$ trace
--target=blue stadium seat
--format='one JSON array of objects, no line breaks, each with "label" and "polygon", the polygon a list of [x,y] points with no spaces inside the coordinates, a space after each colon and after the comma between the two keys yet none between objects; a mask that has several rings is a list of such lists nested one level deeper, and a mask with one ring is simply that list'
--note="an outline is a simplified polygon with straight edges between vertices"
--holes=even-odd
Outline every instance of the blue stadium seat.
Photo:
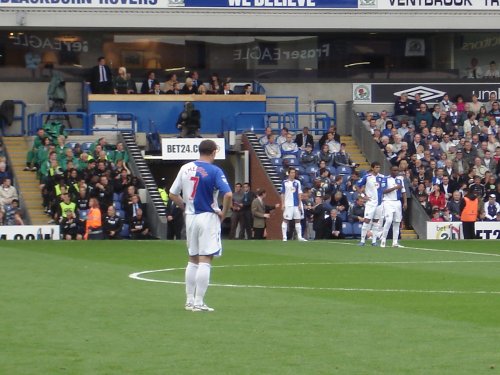
[{"label": "blue stadium seat", "polygon": [[339,166],[337,169],[337,174],[344,175],[351,175],[352,172],[351,168],[344,166]]},{"label": "blue stadium seat", "polygon": [[120,232],[120,237],[124,239],[126,239],[130,238],[129,227],[129,225],[127,224],[123,224],[122,228]]},{"label": "blue stadium seat", "polygon": [[342,223],[342,231],[343,233],[346,238],[353,238],[354,234],[353,231],[353,227],[351,223],[346,221]]},{"label": "blue stadium seat", "polygon": [[306,172],[306,168],[302,167],[304,166],[299,165],[294,167],[299,175],[303,175],[307,174]]},{"label": "blue stadium seat", "polygon": [[285,173],[285,168],[282,166],[275,166],[275,170],[277,174],[281,177],[283,177]]},{"label": "blue stadium seat", "polygon": [[123,195],[123,193],[113,193],[113,200],[114,202],[119,201],[121,202]]},{"label": "blue stadium seat", "polygon": [[122,210],[122,205],[121,201],[114,200],[116,201],[113,202],[113,206],[115,207],[115,210]]},{"label": "blue stadium seat", "polygon": [[348,214],[347,210],[343,210],[345,211],[340,211],[338,212],[338,216],[340,217],[343,222],[347,222],[348,220]]},{"label": "blue stadium seat", "polygon": [[319,170],[319,168],[315,166],[310,166],[312,167],[307,167],[306,169],[306,173],[310,175],[311,176],[315,176],[317,171]]},{"label": "blue stadium seat", "polygon": [[361,119],[362,120],[364,120],[366,117],[364,112],[356,112],[357,117]]},{"label": "blue stadium seat", "polygon": [[362,223],[357,222],[352,224],[353,230],[353,237],[356,238],[360,238],[361,236],[361,229]]},{"label": "blue stadium seat", "polygon": [[309,183],[311,183],[311,177],[307,174],[300,174],[298,178],[304,186]]},{"label": "blue stadium seat", "polygon": [[78,142],[67,142],[65,146],[68,148],[69,148],[73,149],[77,143]]},{"label": "blue stadium seat", "polygon": [[327,166],[326,169],[330,171],[329,172],[333,175],[336,175],[337,173],[337,169],[333,166]]},{"label": "blue stadium seat", "polygon": [[282,166],[282,159],[280,158],[271,158],[270,160],[273,165],[278,166]]},{"label": "blue stadium seat", "polygon": [[298,166],[300,164],[298,159],[294,157],[295,158],[286,158],[285,161],[286,159],[285,163],[287,163],[289,167],[290,166]]},{"label": "blue stadium seat", "polygon": [[372,118],[377,119],[381,118],[380,117],[380,114],[377,112],[372,112],[371,115],[372,113]]},{"label": "blue stadium seat", "polygon": [[125,211],[121,209],[120,210],[116,210],[116,214],[119,218],[124,219],[125,219]]},{"label": "blue stadium seat", "polygon": [[358,196],[358,193],[356,192],[350,191],[352,192],[346,192],[345,194],[348,200],[350,205],[354,205],[355,202]]},{"label": "blue stadium seat", "polygon": [[81,145],[81,149],[83,152],[87,152],[93,144],[95,142],[83,142]]}]

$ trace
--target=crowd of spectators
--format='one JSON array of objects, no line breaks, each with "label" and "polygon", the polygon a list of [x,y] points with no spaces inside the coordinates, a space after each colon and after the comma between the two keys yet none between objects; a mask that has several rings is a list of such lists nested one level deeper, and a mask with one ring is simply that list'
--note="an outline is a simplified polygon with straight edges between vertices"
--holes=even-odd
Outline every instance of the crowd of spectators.
[{"label": "crowd of spectators", "polygon": [[[88,78],[92,92],[98,94],[146,94],[161,95],[165,94],[172,95],[186,94],[207,95],[215,94],[220,95],[229,95],[234,94],[231,77],[222,78],[216,73],[212,73],[207,82],[203,82],[196,70],[190,71],[182,81],[180,76],[176,73],[169,73],[163,84],[156,75],[155,71],[148,71],[139,86],[124,66],[118,68],[118,70],[115,75],[106,63],[106,59],[102,56],[98,58],[98,64],[89,71]],[[249,95],[253,94],[251,84],[245,84],[238,93],[245,95]]]},{"label": "crowd of spectators", "polygon": [[473,95],[470,102],[466,102],[461,94],[452,99],[446,94],[432,108],[417,95],[411,101],[404,92],[395,103],[392,113],[388,110],[383,110],[379,113],[367,113],[363,120],[365,126],[371,132],[373,139],[381,148],[390,164],[398,166],[401,173],[406,179],[410,193],[417,197],[432,221],[450,221],[459,220],[464,196],[471,191],[480,200],[478,220],[491,221],[500,221],[500,207],[497,203],[500,199],[500,125],[500,106],[493,91],[488,102],[480,102],[477,96]]},{"label": "crowd of spectators", "polygon": [[45,213],[50,217],[49,223],[60,224],[63,239],[91,239],[150,238],[149,229],[143,218],[144,206],[138,194],[138,189],[143,188],[143,184],[137,177],[132,175],[127,166],[129,156],[122,142],[110,146],[103,136],[94,142],[79,143],[67,142],[64,134],[52,132],[53,128],[39,128],[31,149],[28,154],[25,170],[35,172],[39,180],[44,209]]},{"label": "crowd of spectators", "polygon": [[13,184],[13,177],[8,167],[8,161],[1,139],[0,142],[0,225],[24,225],[23,216],[23,212],[20,206],[19,198],[17,189]]}]

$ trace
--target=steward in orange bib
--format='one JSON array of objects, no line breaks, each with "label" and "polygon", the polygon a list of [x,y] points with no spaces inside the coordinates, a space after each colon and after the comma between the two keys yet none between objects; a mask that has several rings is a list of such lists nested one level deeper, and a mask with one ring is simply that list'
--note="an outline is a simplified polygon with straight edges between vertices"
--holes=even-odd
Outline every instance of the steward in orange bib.
[{"label": "steward in orange bib", "polygon": [[461,200],[460,204],[461,220],[463,224],[463,229],[464,239],[475,239],[475,233],[474,224],[477,220],[479,213],[479,201],[476,194],[474,190],[470,190],[465,197]]},{"label": "steward in orange bib", "polygon": [[102,221],[101,217],[101,213],[98,202],[96,198],[90,198],[89,203],[89,210],[87,216],[86,224],[85,228],[86,228],[84,239],[87,240],[92,240],[103,239]]}]

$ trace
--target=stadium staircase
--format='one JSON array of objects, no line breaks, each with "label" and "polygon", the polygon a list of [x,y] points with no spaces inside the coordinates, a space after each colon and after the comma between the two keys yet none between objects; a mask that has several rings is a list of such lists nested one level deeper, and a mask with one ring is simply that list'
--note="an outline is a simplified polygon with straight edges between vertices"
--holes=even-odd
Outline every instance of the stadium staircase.
[{"label": "stadium staircase", "polygon": [[280,191],[280,187],[282,182],[281,178],[276,171],[275,166],[271,162],[267,156],[265,152],[264,147],[259,143],[258,138],[256,134],[252,132],[244,132],[248,140],[260,161],[264,169],[268,175],[273,184],[277,191]]},{"label": "stadium staircase", "polygon": [[42,199],[38,181],[35,173],[23,170],[26,165],[26,158],[27,152],[31,149],[32,145],[31,137],[27,138],[23,137],[3,137],[3,142],[6,148],[9,162],[16,178],[16,187],[22,204],[29,220],[25,220],[25,224],[38,225],[46,225],[49,219],[44,212],[42,204]]},{"label": "stadium staircase", "polygon": [[153,202],[160,215],[166,216],[166,209],[163,201],[158,191],[158,187],[143,156],[141,151],[135,140],[134,133],[124,132],[122,134],[123,141],[127,148],[134,164],[137,169],[136,175],[142,180],[148,192],[150,198]]}]

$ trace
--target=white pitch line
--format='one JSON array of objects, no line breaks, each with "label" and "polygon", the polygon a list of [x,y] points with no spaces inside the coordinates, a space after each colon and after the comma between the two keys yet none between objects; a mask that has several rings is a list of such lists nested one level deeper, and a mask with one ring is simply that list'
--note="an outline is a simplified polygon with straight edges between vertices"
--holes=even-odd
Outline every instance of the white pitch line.
[{"label": "white pitch line", "polygon": [[[326,291],[351,292],[395,293],[410,293],[433,294],[485,294],[500,295],[500,291],[471,291],[449,290],[428,290],[406,289],[385,289],[363,288],[308,287],[304,286],[276,286],[254,285],[228,284],[222,284],[214,283],[209,286],[221,287],[244,288],[271,289],[311,290]],[[213,266],[213,268],[249,267],[256,266],[286,266],[309,265],[348,265],[353,264],[357,265],[362,264],[407,264],[452,263],[499,263],[499,261],[432,261],[400,262],[397,261],[393,262],[369,262],[319,263],[295,263],[273,264],[256,264],[234,265],[225,265]],[[130,274],[129,277],[132,279],[149,282],[182,285],[186,284],[182,281],[177,281],[161,280],[143,277],[142,275],[146,274],[184,270],[184,266],[177,268],[170,268],[164,269],[143,271]]]},{"label": "white pitch line", "polygon": [[[403,246],[400,248],[407,249],[411,249],[423,251],[437,252],[456,253],[472,255],[480,255],[487,256],[500,257],[500,254],[488,253],[474,252],[457,250],[437,249],[427,248],[423,248],[408,246]],[[331,241],[328,243],[336,244],[340,244],[354,246],[358,246],[358,243],[338,242]],[[368,243],[364,246],[369,248],[371,247]],[[391,247],[386,247],[389,248]]]}]

